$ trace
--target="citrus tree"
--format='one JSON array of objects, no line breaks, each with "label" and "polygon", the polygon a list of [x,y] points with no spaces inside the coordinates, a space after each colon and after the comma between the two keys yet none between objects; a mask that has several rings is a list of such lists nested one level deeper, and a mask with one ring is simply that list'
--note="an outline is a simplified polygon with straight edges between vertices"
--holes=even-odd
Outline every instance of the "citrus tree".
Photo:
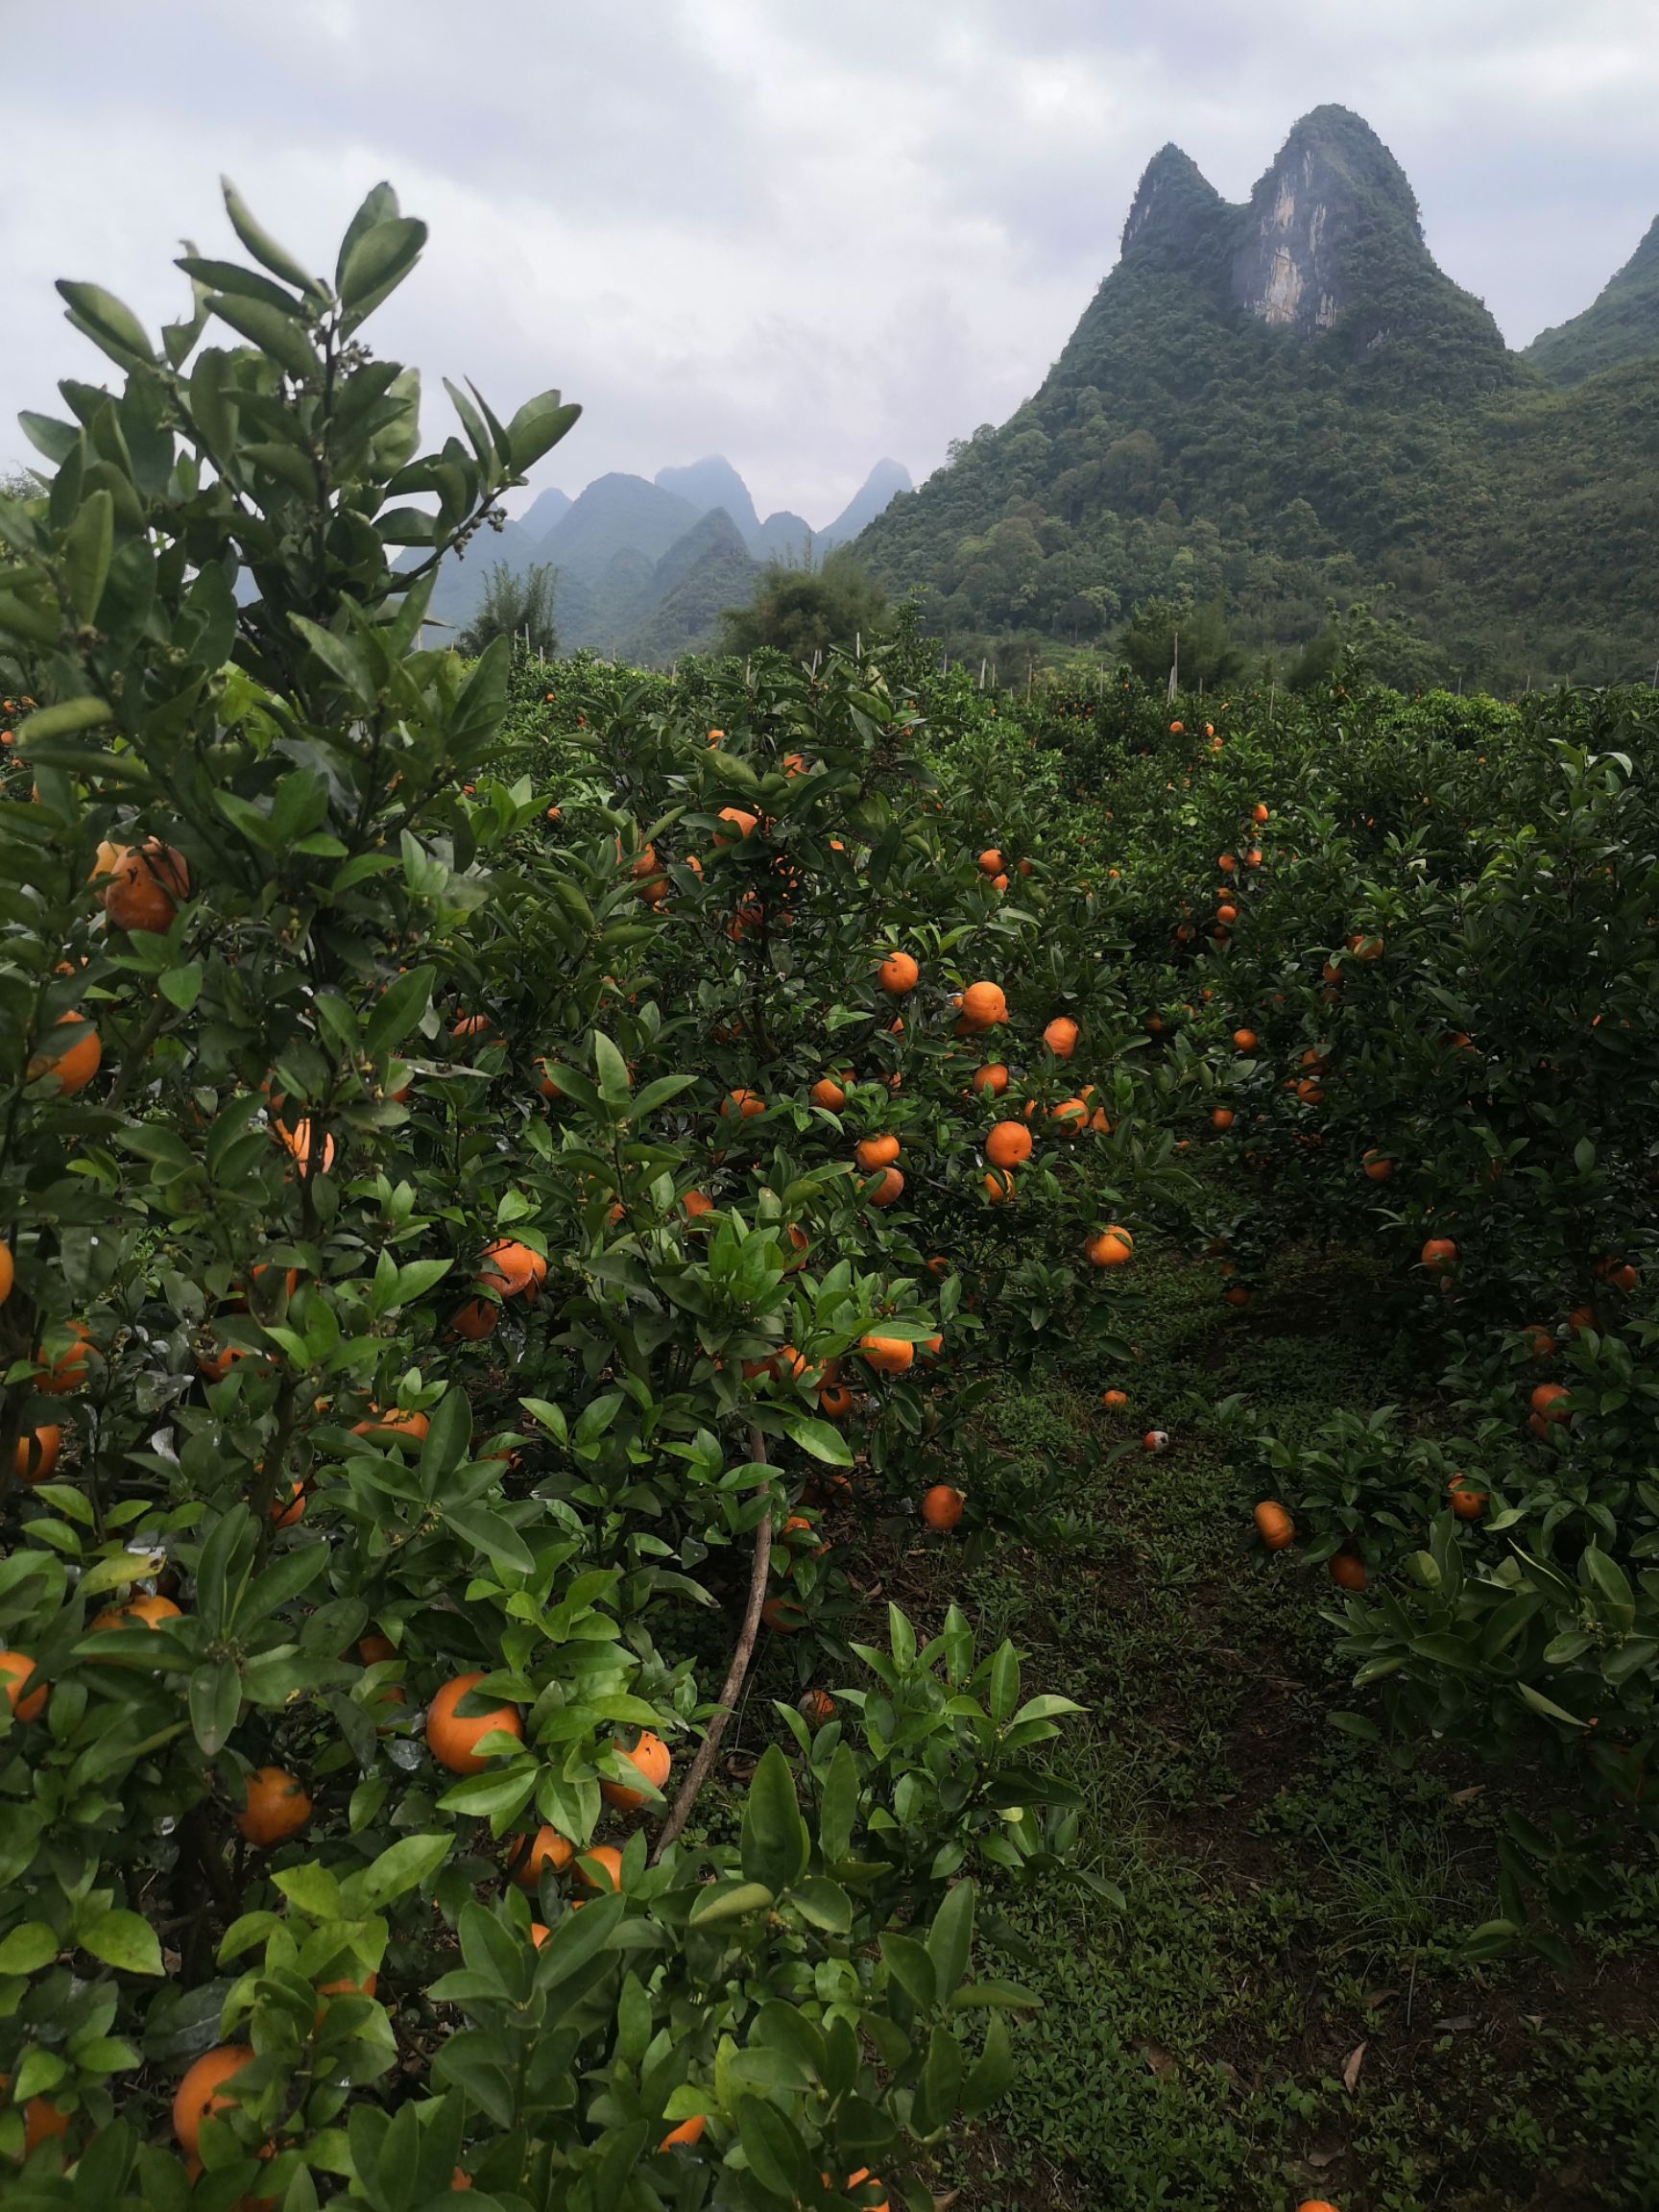
[{"label": "citrus tree", "polygon": [[[1106,1063],[1115,1003],[1094,974],[1041,972],[1037,924],[931,824],[904,746],[914,717],[855,662],[749,698],[730,738],[632,709],[537,760],[505,641],[471,665],[420,641],[438,560],[464,555],[576,411],[547,393],[502,421],[474,391],[448,388],[460,431],[422,452],[418,378],[367,345],[367,319],[414,267],[425,233],[381,186],[350,223],[330,281],[306,271],[227,192],[245,263],[186,254],[192,312],[156,339],[97,286],[62,286],[71,319],[120,373],[118,388],[66,382],[62,417],[27,417],[47,489],[0,502],[0,641],[19,697],[0,805],[3,1430],[5,1713],[0,2153],[25,2161],[9,2201],[421,2206],[462,2187],[506,2206],[921,2202],[927,2147],[1001,2093],[1013,1984],[973,1975],[975,1870],[1022,1881],[1060,1868],[1073,1839],[1067,1790],[1032,1761],[1069,1705],[1022,1695],[1013,1650],[978,1652],[961,1615],[835,1654],[854,1681],[786,1707],[743,1795],[700,1797],[765,1621],[785,1635],[823,1611],[869,1486],[940,1531],[997,1508],[942,1478],[934,1361],[1003,1340],[1036,1240],[1105,1328],[1134,1236],[1116,1221],[1124,1155],[1063,1106],[1080,1039]],[[996,1166],[994,1120],[1036,1133],[1031,1166]],[[1013,1097],[972,1078],[1005,1033]]]}]

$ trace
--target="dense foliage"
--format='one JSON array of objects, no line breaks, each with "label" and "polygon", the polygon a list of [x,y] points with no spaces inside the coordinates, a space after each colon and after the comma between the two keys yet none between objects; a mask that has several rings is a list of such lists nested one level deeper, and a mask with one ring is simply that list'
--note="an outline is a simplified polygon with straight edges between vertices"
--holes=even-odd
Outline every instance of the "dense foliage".
[{"label": "dense foliage", "polygon": [[[432,571],[574,419],[555,393],[500,419],[456,388],[461,433],[421,452],[418,382],[362,335],[424,240],[381,186],[320,279],[228,199],[250,265],[186,255],[194,310],[158,342],[97,286],[63,286],[72,320],[121,373],[28,421],[44,478],[0,500],[0,881],[1,1505],[0,2148],[24,2208],[349,2204],[413,2212],[462,2190],[514,2211],[930,2204],[1017,2080],[1030,1948],[1013,1915],[1067,1912],[1094,1940],[1128,1901],[1080,1848],[1090,1779],[1065,1770],[1078,1711],[956,1602],[956,1574],[1022,1574],[1078,1541],[1065,1433],[1014,1458],[993,1441],[1011,1378],[1128,1404],[1153,1264],[1180,1270],[1241,1334],[1272,1274],[1334,1252],[1369,1272],[1375,1326],[1442,1384],[1410,1424],[1388,1400],[1284,1434],[1244,1380],[1193,1411],[1232,1465],[1238,1543],[1326,1583],[1346,1738],[1405,1762],[1447,1738],[1501,1774],[1532,1764],[1558,1791],[1548,1825],[1514,1807],[1469,1960],[1524,1957],[1561,1967],[1659,1813],[1659,1496],[1645,1465],[1659,1381],[1651,1288],[1659,1179],[1648,1104],[1659,1070],[1659,722],[1650,693],[1409,699],[1361,684],[1356,633],[1307,689],[1166,698],[1126,669],[1005,692],[939,666],[909,608],[866,650],[684,661],[674,674],[420,646]],[[1112,1448],[1154,1474],[1174,1440],[1157,1429]]]}]

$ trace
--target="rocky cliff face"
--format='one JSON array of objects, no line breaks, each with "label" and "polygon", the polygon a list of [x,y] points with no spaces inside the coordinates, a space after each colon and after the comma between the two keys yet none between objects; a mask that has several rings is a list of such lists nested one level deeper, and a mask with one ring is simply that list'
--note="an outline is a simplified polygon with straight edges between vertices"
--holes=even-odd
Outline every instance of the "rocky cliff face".
[{"label": "rocky cliff face", "polygon": [[1343,108],[1317,108],[1296,125],[1273,164],[1258,183],[1241,216],[1231,274],[1234,301],[1271,325],[1312,331],[1329,329],[1355,301],[1360,288],[1356,261],[1380,227],[1393,231],[1396,243],[1428,257],[1414,196],[1401,167],[1363,120]]}]

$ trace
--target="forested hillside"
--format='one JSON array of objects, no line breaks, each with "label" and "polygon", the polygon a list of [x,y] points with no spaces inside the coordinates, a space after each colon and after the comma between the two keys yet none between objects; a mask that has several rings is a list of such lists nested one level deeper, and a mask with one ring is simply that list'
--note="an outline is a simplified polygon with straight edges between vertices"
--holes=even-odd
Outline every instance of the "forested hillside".
[{"label": "forested hillside", "polygon": [[1147,168],[1125,228],[1122,252],[1040,390],[999,429],[982,425],[913,499],[899,500],[863,534],[860,548],[887,583],[932,587],[938,626],[957,642],[1102,643],[1147,596],[1221,605],[1237,638],[1262,654],[1304,644],[1323,625],[1328,601],[1364,599],[1400,618],[1396,677],[1455,676],[1509,687],[1563,675],[1587,683],[1643,674],[1658,651],[1646,546],[1659,522],[1659,369],[1641,333],[1659,329],[1647,247],[1593,311],[1530,358],[1509,352],[1488,312],[1433,265],[1406,176],[1359,117],[1329,107],[1301,121],[1244,208],[1225,204],[1183,153],[1166,146]]}]

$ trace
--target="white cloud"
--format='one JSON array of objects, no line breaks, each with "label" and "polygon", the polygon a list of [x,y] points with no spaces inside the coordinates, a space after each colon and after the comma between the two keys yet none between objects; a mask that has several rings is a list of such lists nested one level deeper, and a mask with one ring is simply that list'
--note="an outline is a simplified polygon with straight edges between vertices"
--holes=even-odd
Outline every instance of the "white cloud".
[{"label": "white cloud", "polygon": [[[442,0],[294,0],[280,9],[228,9],[219,0],[78,0],[8,22],[8,190],[0,201],[0,257],[9,271],[9,338],[0,354],[0,425],[23,406],[49,408],[58,375],[97,373],[49,289],[59,274],[97,277],[155,323],[180,308],[182,281],[167,265],[182,231],[213,251],[227,242],[215,178],[228,169],[267,222],[301,252],[324,260],[363,189],[385,175],[434,230],[424,266],[376,325],[380,344],[437,374],[469,373],[501,409],[547,383],[585,402],[585,420],[538,474],[571,489],[611,468],[640,471],[723,450],[745,475],[762,512],[784,505],[825,521],[884,452],[926,473],[947,444],[1034,391],[1111,261],[1141,167],[1173,137],[1229,198],[1243,199],[1299,112],[1328,98],[1358,108],[1388,141],[1418,189],[1431,244],[1451,275],[1487,300],[1513,343],[1578,310],[1632,250],[1659,202],[1650,121],[1659,81],[1650,0],[1575,0],[1570,36],[1556,0],[1395,0],[1387,10],[1320,0],[1137,0],[1106,12],[1093,0],[959,0],[948,16],[926,0],[844,0],[818,10],[773,0],[637,0],[632,9],[508,0],[462,12]],[[0,426],[0,461],[23,448]]]}]

